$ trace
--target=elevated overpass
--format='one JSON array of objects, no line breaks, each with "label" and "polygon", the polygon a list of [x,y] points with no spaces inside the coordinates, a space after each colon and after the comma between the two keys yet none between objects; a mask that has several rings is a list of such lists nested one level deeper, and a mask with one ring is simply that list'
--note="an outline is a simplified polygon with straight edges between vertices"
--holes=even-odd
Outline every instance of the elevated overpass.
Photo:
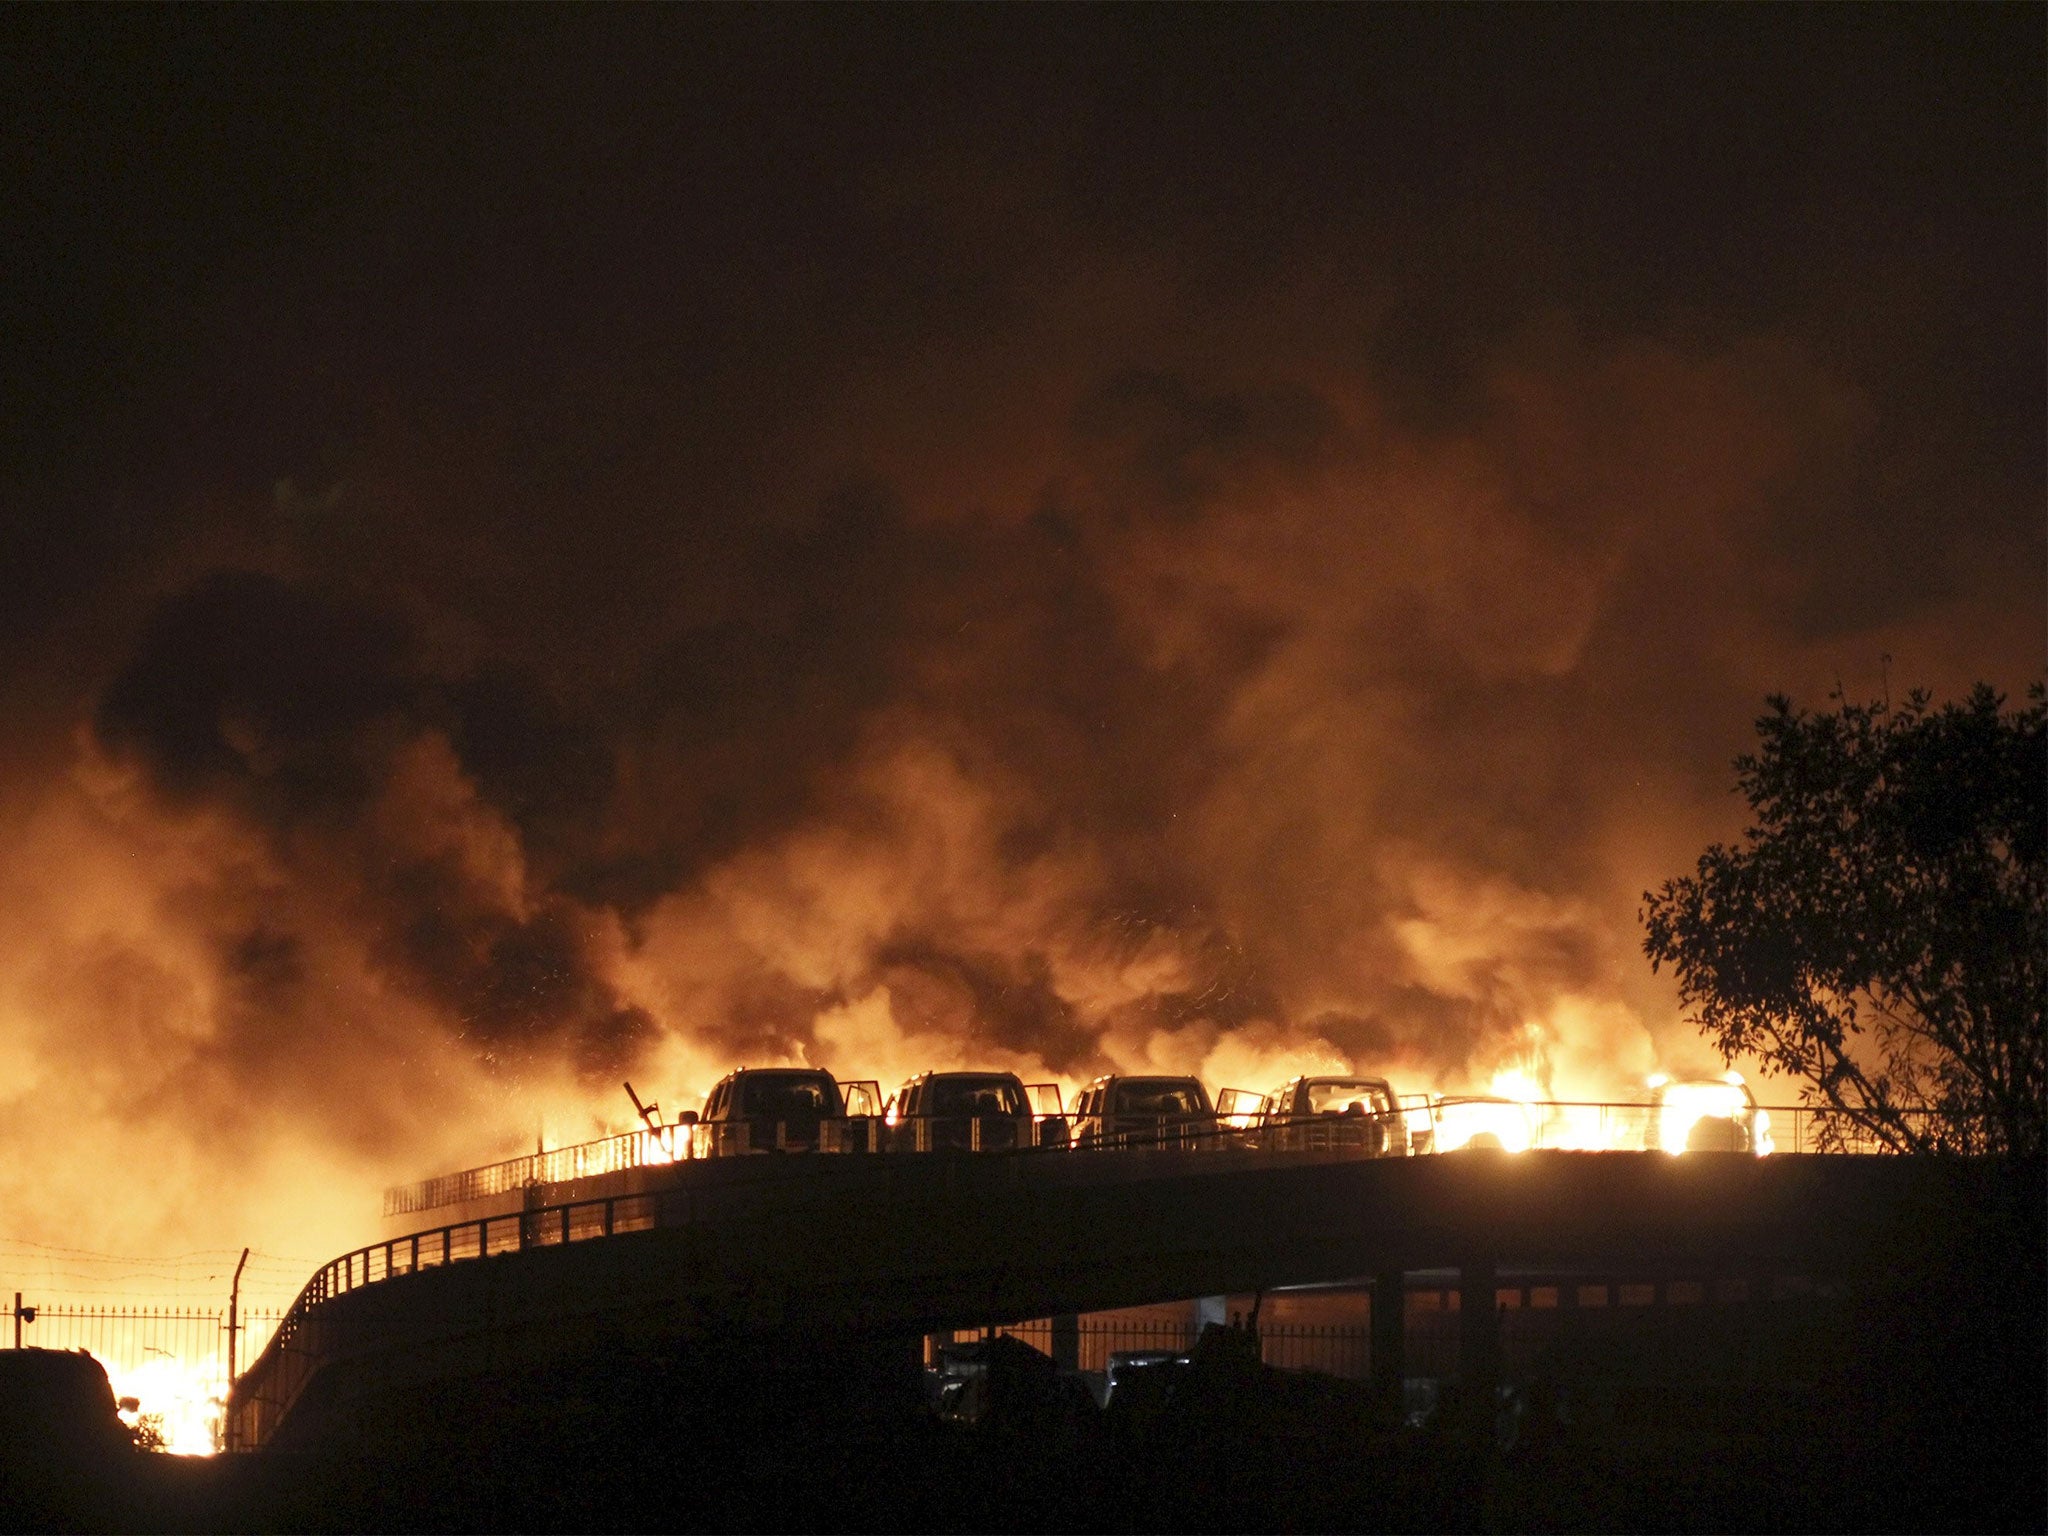
[{"label": "elevated overpass", "polygon": [[[1471,1289],[1490,1298],[1496,1265],[1550,1266],[1695,1276],[1847,1273],[1879,1261],[1894,1224],[1968,1198],[1981,1165],[1891,1157],[1537,1151],[1375,1159],[1353,1151],[1212,1146],[1095,1153],[1034,1152],[945,1156],[755,1156],[626,1168],[527,1189],[519,1209],[448,1221],[341,1256],[317,1272],[268,1348],[231,1391],[228,1436],[232,1448],[310,1443],[394,1391],[511,1373],[608,1351],[643,1352],[750,1336],[790,1340],[896,1336],[1238,1292],[1457,1267]],[[1492,1308],[1483,1306],[1469,1322],[1482,1355]]]}]

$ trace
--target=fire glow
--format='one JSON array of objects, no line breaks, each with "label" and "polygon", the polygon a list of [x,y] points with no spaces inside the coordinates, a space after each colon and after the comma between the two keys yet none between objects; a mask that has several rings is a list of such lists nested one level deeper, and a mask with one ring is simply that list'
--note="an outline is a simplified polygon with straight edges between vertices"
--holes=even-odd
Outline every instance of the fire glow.
[{"label": "fire glow", "polygon": [[1767,1111],[1757,1106],[1740,1073],[1731,1072],[1721,1081],[1673,1081],[1654,1077],[1650,1083],[1657,1096],[1658,1112],[1655,1125],[1655,1147],[1668,1153],[1677,1154],[1695,1149],[1702,1140],[1723,1150],[1742,1150],[1765,1156],[1773,1150]]},{"label": "fire glow", "polygon": [[1482,1147],[1515,1153],[1528,1151],[1535,1140],[1528,1107],[1510,1100],[1494,1098],[1450,1098],[1439,1101],[1435,1115],[1436,1150],[1446,1152]]},{"label": "fire glow", "polygon": [[[498,689],[371,594],[237,568],[170,585],[117,636],[88,715],[55,723],[47,776],[9,785],[0,914],[0,1059],[14,1083],[89,1083],[85,1096],[22,1095],[0,1132],[0,1196],[26,1236],[112,1247],[178,1241],[337,1251],[361,1239],[351,1215],[389,1181],[530,1149],[538,1109],[566,1143],[604,1134],[592,1091],[627,1074],[668,1094],[740,1064],[805,1063],[896,1082],[920,1070],[999,1068],[1071,1088],[1103,1071],[1199,1073],[1207,1082],[1263,1086],[1301,1070],[1386,1073],[1399,1085],[1484,1096],[1495,1066],[1530,1061],[1533,1030],[1559,1070],[1544,1081],[1610,1100],[1652,1068],[1668,1010],[1637,995],[1629,900],[1654,868],[1606,867],[1617,839],[1572,819],[1534,828],[1517,812],[1520,750],[1494,752],[1500,721],[1434,696],[1443,644],[1480,675],[1552,676],[1586,630],[1556,620],[1559,567],[1578,557],[1500,499],[1500,478],[1558,427],[1525,386],[1502,396],[1499,465],[1467,443],[1392,442],[1380,401],[1340,390],[1314,410],[1330,440],[1310,478],[1280,494],[1260,461],[1191,510],[1176,487],[1108,483],[1102,452],[1149,464],[1147,442],[1063,444],[991,496],[1035,508],[1043,484],[1136,504],[1059,536],[1008,513],[942,533],[886,508],[859,525],[861,572],[903,599],[902,677],[846,634],[775,650],[803,686],[784,700],[778,667],[717,753],[661,707],[609,717],[603,697],[519,671],[527,624],[476,638],[512,679]],[[1743,407],[1719,373],[1671,364],[1625,392],[1663,394],[1685,419]],[[833,683],[841,664],[880,674],[877,695],[826,732],[778,735],[806,700],[869,697]],[[1551,594],[1524,614],[1461,582],[1472,538],[1528,571],[1502,589]],[[1592,849],[1577,885],[1510,871],[1495,842]],[[848,571],[831,562],[776,610],[836,612]],[[334,722],[309,724],[305,701],[335,668],[352,693]],[[1205,641],[1225,615],[1236,632],[1293,637],[1237,656]],[[1496,1124],[1470,1133],[1522,1146],[1516,1111],[1458,1111]],[[1358,590],[1388,540],[1419,564]],[[710,837],[690,807],[762,804]],[[1074,753],[1068,715],[1107,722],[1100,752]],[[86,1144],[129,1173],[111,1204],[100,1158],[46,1150]],[[1458,780],[1447,796],[1408,794],[1435,763]],[[564,871],[636,870],[628,895]],[[1147,500],[1176,508],[1169,544],[1140,515]],[[535,811],[536,787],[561,784],[579,809]],[[1618,468],[1647,452],[1638,428],[1615,440]],[[1391,670],[1359,692],[1361,645]],[[514,775],[477,745],[518,743]],[[1367,504],[1384,515],[1353,524],[1332,511]],[[761,569],[791,580],[778,544]],[[1439,623],[1409,622],[1424,592]]]},{"label": "fire glow", "polygon": [[[0,549],[0,1204],[7,1236],[67,1252],[8,1284],[40,1302],[114,1294],[85,1251],[149,1253],[119,1294],[185,1300],[172,1253],[252,1245],[311,1258],[266,1280],[283,1307],[312,1267],[369,1239],[386,1185],[628,1131],[644,1164],[692,1156],[673,1114],[736,1066],[815,1065],[846,1079],[994,1068],[1073,1089],[1103,1073],[1180,1073],[1255,1090],[1306,1072],[1387,1078],[1415,1150],[1772,1152],[1772,1124],[1739,1084],[1644,1081],[1708,1061],[1671,980],[1645,964],[1639,895],[1741,827],[1722,770],[1764,697],[1991,679],[2016,693],[2039,669],[2037,411],[2034,326],[2010,323],[2038,288],[2036,144],[2010,127],[2004,90],[1893,91],[1890,65],[1786,93],[1828,130],[1733,176],[1670,177],[1661,156],[1609,154],[1638,91],[1526,91],[1520,49],[1428,50],[1455,88],[1358,89],[1367,46],[1280,49],[1298,79],[1275,91],[1166,12],[1154,61],[1137,33],[965,50],[956,69],[879,33],[862,48],[737,42],[696,86],[651,48],[645,91],[600,36],[461,67],[523,107],[483,132],[468,90],[394,91],[434,56],[310,46],[278,91],[240,88],[248,51],[196,36],[182,74],[150,47],[53,51],[27,221],[9,312],[33,316]],[[177,1449],[198,1449],[216,1381],[152,1357],[121,1376]],[[624,1077],[670,1101],[665,1128],[613,1112]],[[1550,207],[1626,209],[1629,240],[1593,220],[1539,218]],[[1696,261],[1701,228],[1773,231],[1755,240]],[[1563,115],[1499,132],[1501,101]],[[1838,144],[1857,174],[1814,177]],[[107,366],[116,334],[149,366]]]},{"label": "fire glow", "polygon": [[122,1408],[120,1418],[132,1431],[145,1421],[153,1425],[162,1439],[158,1449],[174,1455],[209,1456],[218,1452],[228,1383],[224,1369],[216,1365],[197,1365],[166,1354],[148,1354],[138,1365],[124,1366],[99,1355],[94,1356],[106,1370],[117,1402],[135,1400],[135,1409]]},{"label": "fire glow", "polygon": [[1546,1099],[1539,1084],[1525,1073],[1511,1070],[1495,1075],[1488,1095],[1427,1095],[1423,1105],[1408,1111],[1411,1141],[1442,1153],[1477,1147],[1520,1153],[1535,1148],[1581,1151],[1660,1151],[1673,1155],[1702,1150],[1738,1151],[1763,1156],[1775,1151],[1768,1111],[1759,1106],[1741,1074],[1731,1071],[1716,1079],[1675,1079],[1660,1073],[1649,1078],[1645,1100],[1627,1103],[1560,1102]]}]

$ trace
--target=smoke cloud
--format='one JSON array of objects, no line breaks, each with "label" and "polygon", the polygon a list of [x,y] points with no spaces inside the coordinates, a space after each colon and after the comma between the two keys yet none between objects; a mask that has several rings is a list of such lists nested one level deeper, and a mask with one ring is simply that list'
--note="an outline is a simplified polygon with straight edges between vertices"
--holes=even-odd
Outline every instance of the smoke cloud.
[{"label": "smoke cloud", "polygon": [[[1543,210],[1612,206],[1654,169],[1572,158],[1613,125],[1530,102],[1536,145],[1391,98],[1364,104],[1289,47],[1298,94],[1182,104],[1160,76],[1101,74],[1048,34],[1031,47],[1073,90],[1083,146],[1041,118],[1024,70],[962,18],[957,91],[876,35],[859,43],[959,150],[942,156],[779,34],[786,21],[724,24],[739,63],[708,95],[595,85],[638,48],[595,25],[559,61],[561,102],[640,104],[478,130],[463,114],[533,68],[510,28],[425,131],[441,157],[399,173],[404,69],[341,88],[363,158],[325,188],[319,240],[263,222],[278,256],[225,277],[205,316],[266,293],[275,304],[175,375],[219,408],[175,454],[149,434],[73,435],[61,468],[15,478],[45,529],[85,506],[92,536],[41,574],[0,636],[14,721],[0,801],[0,1193],[19,1236],[117,1248],[262,1240],[296,1253],[360,1240],[379,1184],[627,1125],[622,1076],[675,1110],[733,1065],[812,1061],[854,1078],[975,1064],[1073,1085],[1110,1068],[1186,1071],[1261,1090],[1302,1069],[1382,1071],[1404,1089],[1467,1089],[1522,1070],[1561,1096],[1627,1096],[1649,1071],[1707,1059],[1638,951],[1638,894],[1738,827],[1728,768],[1765,693],[2024,685],[2039,663],[2039,469],[1979,407],[1997,384],[1928,367],[1978,313],[1901,257],[1828,239],[1826,209],[1862,228],[1901,194],[1938,208],[1873,86],[1826,77],[1879,134],[1876,169],[1846,192],[1771,170],[1768,192],[1703,183],[1695,209],[1646,208],[1635,251],[1679,252],[1709,214],[1735,239],[1775,210],[1806,257],[1884,283],[1921,321],[1825,302],[1792,254],[1694,254],[1668,277]],[[1825,164],[1840,149],[1774,77],[1746,87]],[[1982,174],[2006,188],[2038,171],[2038,142]],[[1160,42],[1091,16],[1114,60]],[[2030,237],[1983,245],[1987,283]],[[1931,119],[1936,165],[1971,125]]]}]

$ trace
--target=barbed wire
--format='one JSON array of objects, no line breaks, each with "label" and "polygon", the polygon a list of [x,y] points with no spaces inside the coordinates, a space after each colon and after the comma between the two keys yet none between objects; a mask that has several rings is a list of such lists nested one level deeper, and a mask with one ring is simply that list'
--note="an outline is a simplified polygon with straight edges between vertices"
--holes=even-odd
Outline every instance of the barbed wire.
[{"label": "barbed wire", "polygon": [[[123,1254],[23,1237],[0,1236],[0,1289],[24,1292],[24,1304],[48,1310],[53,1316],[67,1308],[152,1307],[221,1312],[243,1250],[223,1248],[194,1249],[170,1254]],[[242,1274],[242,1306],[246,1313],[285,1307],[314,1267],[314,1261],[251,1249]]]},{"label": "barbed wire", "polygon": [[[235,1247],[188,1250],[172,1254],[142,1255],[122,1255],[23,1238],[0,1236],[0,1248],[19,1247],[95,1260],[135,1264],[157,1264],[192,1259],[237,1258],[243,1250]],[[320,1261],[298,1256],[272,1254],[252,1247],[249,1252],[252,1259],[273,1261],[289,1264],[313,1264]]]}]

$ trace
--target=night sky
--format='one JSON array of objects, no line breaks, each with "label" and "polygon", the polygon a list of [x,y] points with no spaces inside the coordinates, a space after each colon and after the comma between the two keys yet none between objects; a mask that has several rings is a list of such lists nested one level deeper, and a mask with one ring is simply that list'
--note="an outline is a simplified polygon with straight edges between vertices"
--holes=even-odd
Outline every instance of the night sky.
[{"label": "night sky", "polygon": [[1806,703],[2038,679],[2044,650],[2044,20],[2039,7],[11,9],[0,22],[0,380],[0,1197],[23,1236],[66,1229],[115,1166],[134,1199],[98,1199],[101,1241],[353,1241],[378,1184],[628,1122],[621,1076],[681,1109],[731,1065],[810,1060],[855,1078],[979,1064],[1075,1082],[1116,1065],[1202,1072],[1212,1089],[1346,1066],[1452,1090],[1520,1069],[1562,1096],[1626,1095],[1651,1069],[1713,1064],[1640,954],[1639,895],[1742,826],[1729,767],[1771,691]]}]

